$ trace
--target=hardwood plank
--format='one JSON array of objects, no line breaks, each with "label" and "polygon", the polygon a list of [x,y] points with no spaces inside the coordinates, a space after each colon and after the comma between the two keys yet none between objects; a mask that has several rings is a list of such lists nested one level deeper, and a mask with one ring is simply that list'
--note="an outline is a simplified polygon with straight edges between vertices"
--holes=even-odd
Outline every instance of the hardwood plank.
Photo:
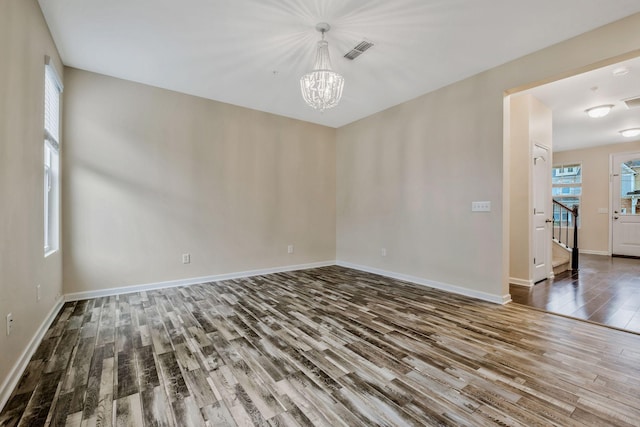
[{"label": "hardwood plank", "polygon": [[88,419],[94,416],[99,402],[102,371],[103,371],[104,347],[99,347],[93,352],[93,356],[91,361],[91,365],[88,373],[88,377],[86,393],[83,404],[83,419]]},{"label": "hardwood plank", "polygon": [[[62,425],[99,426],[125,425],[192,426],[256,425],[285,426],[452,425],[524,425],[529,426],[638,425],[640,414],[640,342],[637,335],[553,315],[516,304],[501,306],[335,266],[107,297],[65,304],[49,329],[0,416],[0,426]],[[606,300],[594,291],[584,295],[594,306]],[[621,278],[627,286],[637,286],[640,282],[631,275]],[[633,297],[618,306],[634,311]],[[563,309],[591,308],[568,301]],[[563,288],[554,293],[568,298]]]},{"label": "hardwood plank", "polygon": [[174,425],[170,412],[167,410],[170,406],[168,403],[166,395],[160,385],[155,387],[147,387],[142,390],[140,394],[143,413],[144,424],[151,426],[169,426]]},{"label": "hardwood plank", "polygon": [[60,384],[62,373],[62,372],[45,373],[35,389],[26,407],[18,425],[34,426],[39,425],[44,425],[51,407],[53,403],[52,398],[55,394]]},{"label": "hardwood plank", "polygon": [[100,377],[99,396],[97,405],[95,409],[96,425],[99,426],[111,426],[113,417],[114,406],[113,401],[115,374],[114,370],[115,362],[115,358],[107,351],[105,346],[103,353],[104,358],[102,365],[102,371]]},{"label": "hardwood plank", "polygon": [[138,384],[138,378],[135,359],[135,354],[132,347],[126,351],[117,353],[116,361],[117,365],[116,372],[116,379],[117,387],[115,395],[115,398],[119,400],[124,397],[138,393],[139,389]]},{"label": "hardwood plank", "polygon": [[137,393],[120,398],[115,401],[115,426],[119,427],[122,426],[143,426],[143,417],[140,397]]},{"label": "hardwood plank", "polygon": [[[513,301],[517,303],[614,327],[640,333],[640,270],[640,259],[622,258],[588,254],[581,254],[579,271],[569,271],[558,274],[555,278],[546,280],[537,284],[533,288],[511,285],[510,290]],[[635,322],[634,315],[639,320]]]},{"label": "hardwood plank", "polygon": [[138,375],[137,382],[141,390],[145,390],[154,389],[160,385],[160,380],[157,368],[152,346],[148,346],[140,347],[135,350],[136,362],[137,366],[136,371]]},{"label": "hardwood plank", "polygon": [[0,414],[0,426],[7,427],[12,427],[17,426],[20,420],[23,416],[26,408],[31,398],[33,391],[21,394],[18,394],[14,392]]},{"label": "hardwood plank", "polygon": [[74,393],[70,392],[65,394],[59,395],[55,403],[55,407],[53,411],[49,415],[48,419],[49,425],[51,427],[65,426],[67,422],[67,419],[70,413],[70,408]]}]

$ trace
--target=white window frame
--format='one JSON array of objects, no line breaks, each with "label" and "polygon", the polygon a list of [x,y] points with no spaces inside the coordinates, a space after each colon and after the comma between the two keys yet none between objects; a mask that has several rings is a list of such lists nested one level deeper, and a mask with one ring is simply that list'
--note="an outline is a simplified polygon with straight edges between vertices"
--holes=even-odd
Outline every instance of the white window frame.
[{"label": "white window frame", "polygon": [[[580,188],[580,194],[562,194],[554,195],[552,189],[552,198],[566,205],[568,204],[562,200],[571,199],[578,199],[578,208],[582,209],[583,172],[582,163],[578,162],[573,162],[566,165],[562,164],[552,166],[552,171],[556,169],[561,169],[556,175],[556,177],[561,177],[574,175],[574,169],[576,166],[580,173],[580,183],[553,183],[553,174],[552,177],[552,188]],[[579,215],[578,220],[578,228],[580,228],[581,221]]]},{"label": "white window frame", "polygon": [[44,180],[44,253],[46,257],[59,250],[60,216],[59,212],[60,178],[60,163],[59,159],[60,143],[59,131],[60,127],[61,95],[63,88],[59,75],[52,63],[50,57],[46,56],[45,61],[44,96],[44,142],[43,146]]},{"label": "white window frame", "polygon": [[[623,184],[625,184],[622,177],[628,175],[634,176],[638,173],[629,167],[624,163],[621,164],[620,179],[621,193],[621,197],[628,196],[627,192],[632,192],[636,190],[635,185],[635,178],[634,178],[629,181],[630,185],[629,188],[623,189]],[[626,169],[624,173],[623,174],[623,169]]]}]

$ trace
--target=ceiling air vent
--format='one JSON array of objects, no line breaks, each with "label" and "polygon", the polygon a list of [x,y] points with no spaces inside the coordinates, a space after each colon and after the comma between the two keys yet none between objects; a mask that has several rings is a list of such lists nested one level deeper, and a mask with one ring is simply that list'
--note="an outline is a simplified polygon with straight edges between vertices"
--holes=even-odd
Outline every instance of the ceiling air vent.
[{"label": "ceiling air vent", "polygon": [[344,55],[345,58],[352,60],[354,59],[363,53],[374,45],[372,42],[364,41],[362,41],[356,45],[353,49]]},{"label": "ceiling air vent", "polygon": [[623,101],[627,107],[629,109],[636,108],[640,107],[640,96],[636,96],[638,97],[635,97],[624,100]]}]

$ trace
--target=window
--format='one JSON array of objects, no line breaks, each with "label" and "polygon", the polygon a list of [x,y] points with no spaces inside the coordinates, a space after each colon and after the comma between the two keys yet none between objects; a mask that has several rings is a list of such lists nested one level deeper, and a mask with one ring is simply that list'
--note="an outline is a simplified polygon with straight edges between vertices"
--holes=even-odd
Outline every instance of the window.
[{"label": "window", "polygon": [[44,251],[46,256],[58,250],[59,246],[59,154],[60,145],[59,136],[60,112],[60,95],[62,91],[62,85],[49,57],[45,57],[44,126]]},{"label": "window", "polygon": [[637,182],[640,168],[640,161],[634,160],[626,163],[622,163],[620,172],[621,180],[621,197],[629,196],[637,194],[638,186]]},{"label": "window", "polygon": [[[552,199],[559,202],[571,209],[576,206],[580,207],[580,203],[582,191],[582,171],[581,164],[572,164],[568,165],[561,165],[552,167]],[[566,222],[568,219],[571,225],[571,218],[567,218],[568,212],[554,209],[554,222]]]},{"label": "window", "polygon": [[620,165],[620,187],[621,191],[620,198],[620,213],[624,215],[638,215],[640,211],[640,160],[632,160]]}]

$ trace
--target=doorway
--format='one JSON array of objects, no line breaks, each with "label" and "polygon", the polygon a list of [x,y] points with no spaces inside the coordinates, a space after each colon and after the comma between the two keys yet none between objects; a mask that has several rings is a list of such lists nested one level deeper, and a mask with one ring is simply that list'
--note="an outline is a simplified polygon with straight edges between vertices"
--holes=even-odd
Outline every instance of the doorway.
[{"label": "doorway", "polygon": [[[511,281],[510,293],[514,302],[577,318],[584,319],[640,333],[640,279],[640,259],[631,259],[627,257],[640,257],[640,137],[626,136],[621,130],[640,127],[640,57],[634,57],[577,75],[523,91],[549,106],[553,112],[553,151],[549,153],[555,164],[565,166],[580,165],[584,170],[581,186],[569,185],[565,188],[554,189],[553,195],[579,200],[579,223],[580,261],[577,271],[556,272],[554,277],[533,286]],[[588,110],[598,106],[608,106],[609,114],[604,117],[593,117]],[[525,162],[510,166],[512,171],[524,168]],[[510,257],[514,255],[514,248],[510,247]],[[612,258],[611,254],[626,256]]]},{"label": "doorway", "polygon": [[612,255],[617,256],[623,256],[640,257],[640,152],[633,153],[619,153],[611,155],[612,188],[610,193],[611,199],[612,220],[611,225],[611,239]]}]

